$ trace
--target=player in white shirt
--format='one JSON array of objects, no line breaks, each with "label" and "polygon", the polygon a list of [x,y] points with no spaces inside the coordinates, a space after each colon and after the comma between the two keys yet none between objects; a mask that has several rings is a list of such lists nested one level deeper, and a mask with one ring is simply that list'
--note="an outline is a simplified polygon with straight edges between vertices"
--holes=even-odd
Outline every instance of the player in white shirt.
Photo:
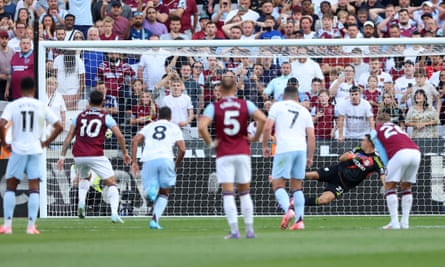
[{"label": "player in white shirt", "polygon": [[[15,206],[15,193],[18,185],[24,178],[26,172],[29,183],[28,218],[27,234],[39,234],[35,224],[39,207],[39,187],[40,181],[44,179],[44,167],[42,163],[43,148],[47,147],[59,134],[63,129],[61,122],[45,103],[34,98],[35,92],[35,85],[34,80],[30,77],[26,77],[21,82],[21,91],[22,97],[8,104],[5,108],[1,117],[0,124],[0,140],[2,146],[10,146],[5,143],[5,129],[8,122],[12,122],[11,131],[12,140],[11,144],[12,150],[10,158],[8,162],[6,173],[6,191],[4,197],[4,223],[0,228],[0,234],[12,234],[12,222]],[[45,130],[45,120],[52,124],[54,129],[48,137],[43,141]]]},{"label": "player in white shirt", "polygon": [[[302,182],[304,178],[306,166],[312,166],[315,144],[315,137],[313,121],[309,111],[298,102],[299,96],[297,87],[289,86],[285,88],[283,101],[274,103],[271,108],[263,132],[263,154],[266,158],[271,156],[271,150],[268,144],[272,130],[275,125],[276,141],[276,153],[273,160],[272,177],[272,187],[275,193],[275,196],[285,214],[282,220],[281,229],[287,229],[290,220],[295,216],[295,224],[289,229],[294,230],[300,230],[304,229],[304,222],[303,224],[305,199],[302,190]],[[290,187],[293,197],[295,212],[290,208],[290,200],[288,194],[285,189],[286,185],[286,180],[290,180]]]},{"label": "player in white shirt", "polygon": [[[145,126],[134,137],[132,141],[132,170],[135,175],[139,170],[139,166],[137,160],[137,151],[138,145],[144,142],[145,144],[140,161],[143,163],[142,168],[142,176],[144,196],[154,202],[153,211],[153,215],[149,225],[150,229],[163,229],[159,224],[159,220],[163,213],[168,203],[168,196],[171,189],[176,183],[176,176],[175,169],[179,168],[181,162],[184,156],[186,147],[181,130],[176,124],[170,122],[172,114],[170,108],[166,106],[159,109],[159,120],[151,123]],[[175,162],[173,161],[174,157],[172,148],[175,144],[178,149]]]}]

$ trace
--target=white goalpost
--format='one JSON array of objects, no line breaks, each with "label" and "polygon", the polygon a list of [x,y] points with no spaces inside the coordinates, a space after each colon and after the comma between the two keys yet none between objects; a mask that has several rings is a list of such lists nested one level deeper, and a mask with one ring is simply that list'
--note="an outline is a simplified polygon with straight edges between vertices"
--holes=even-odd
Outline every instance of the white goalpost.
[{"label": "white goalpost", "polygon": [[[373,58],[379,58],[383,70],[391,64],[398,66],[396,61],[412,59],[417,67],[425,68],[432,56],[445,57],[445,38],[418,38],[396,39],[381,39],[241,40],[193,41],[189,40],[173,41],[40,41],[38,49],[39,99],[48,102],[46,84],[50,76],[57,76],[58,71],[50,69],[57,56],[62,57],[66,54],[74,54],[84,65],[85,92],[66,113],[66,131],[70,122],[87,104],[87,93],[93,90],[98,79],[102,79],[108,87],[111,78],[118,81],[121,94],[118,98],[118,112],[113,114],[126,138],[127,148],[130,149],[131,138],[140,125],[130,123],[132,110],[131,103],[137,103],[137,98],[132,102],[132,82],[138,75],[139,63],[143,57],[151,59],[142,69],[142,78],[155,101],[169,90],[152,87],[162,78],[152,75],[169,71],[164,62],[176,57],[199,63],[206,70],[213,67],[209,58],[215,58],[221,71],[231,70],[238,74],[248,61],[247,73],[239,79],[247,84],[254,74],[254,63],[260,65],[268,59],[278,64],[309,58],[319,65],[324,77],[327,89],[343,74],[342,68],[348,64],[354,64],[352,59],[359,58],[367,64]],[[169,204],[165,212],[166,216],[223,216],[221,192],[215,185],[215,162],[214,151],[209,151],[197,134],[196,121],[190,126],[190,136],[186,138],[187,151],[183,164],[178,171],[177,184],[169,198]],[[435,137],[414,139],[422,150],[422,161],[417,184],[414,188],[413,215],[439,214],[445,201],[443,156],[445,131],[438,124]],[[77,186],[70,171],[72,156],[69,148],[64,171],[56,170],[56,165],[65,135],[65,131],[46,152],[46,181],[41,187],[40,217],[64,217],[77,216]],[[387,214],[384,198],[380,191],[381,185],[377,176],[370,178],[328,206],[306,208],[306,215],[378,215]],[[115,138],[106,138],[105,152],[112,162],[115,171],[121,198],[119,210],[122,216],[149,216],[152,203],[143,198],[141,176],[132,176],[129,166],[124,166]],[[263,158],[260,142],[252,145],[252,195],[255,207],[255,215],[280,215],[268,178],[271,172],[271,159]],[[337,139],[319,138],[316,142],[316,156],[312,170],[334,164],[342,153],[360,145],[360,140],[348,139],[339,143]],[[91,185],[87,202],[87,216],[109,216],[109,208],[106,198],[106,190],[98,184]],[[219,82],[215,70],[215,80],[204,72],[197,80],[203,90],[204,105],[213,99],[213,86]],[[317,196],[324,190],[325,184],[308,181],[303,183],[305,197]],[[114,72],[97,75],[100,64],[110,60],[109,54],[117,54],[118,62],[114,60],[110,67]],[[263,97],[262,92],[248,91],[244,87],[239,89],[239,97],[250,98],[253,94],[257,102]],[[121,63],[129,63],[133,74],[120,77]],[[72,81],[67,78],[55,77],[61,88]],[[299,88],[313,98],[319,92],[310,94],[312,88]],[[379,81],[381,94],[387,89],[383,80]],[[180,74],[181,62],[176,62],[176,72]],[[313,75],[302,70],[298,75],[308,76]],[[308,54],[301,54],[300,47],[304,47]],[[400,98],[400,91],[393,95]],[[256,86],[249,90],[259,90]],[[263,108],[263,100],[258,105]],[[189,96],[198,99],[196,95]]]}]

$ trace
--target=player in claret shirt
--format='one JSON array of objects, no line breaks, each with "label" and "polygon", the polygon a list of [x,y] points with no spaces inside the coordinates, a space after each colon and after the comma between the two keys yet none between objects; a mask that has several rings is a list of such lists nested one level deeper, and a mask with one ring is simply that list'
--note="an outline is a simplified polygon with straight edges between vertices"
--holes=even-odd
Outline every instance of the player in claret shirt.
[{"label": "player in claret shirt", "polygon": [[[387,168],[386,178],[384,182],[385,196],[387,203],[388,210],[390,214],[391,220],[389,224],[383,227],[383,229],[409,229],[409,216],[413,201],[413,197],[411,189],[412,185],[416,183],[416,177],[420,165],[421,155],[419,148],[413,140],[398,125],[391,122],[391,118],[389,114],[383,113],[377,117],[377,125],[375,130],[371,132],[372,140],[376,143],[376,148],[381,154]],[[400,183],[402,215],[400,223],[398,216],[398,206],[397,185]]]},{"label": "player in claret shirt", "polygon": [[[63,169],[65,156],[73,138],[76,137],[72,150],[74,161],[77,167],[81,179],[89,179],[91,174],[89,170],[92,170],[103,179],[106,186],[108,186],[108,197],[111,209],[111,221],[114,223],[124,223],[118,214],[119,199],[120,199],[116,183],[115,175],[110,161],[104,154],[103,146],[107,129],[111,129],[121,148],[123,160],[126,165],[130,165],[131,159],[126,148],[125,140],[116,122],[110,115],[105,113],[102,109],[104,97],[102,93],[98,91],[93,91],[90,95],[89,106],[91,106],[82,112],[73,120],[63,145],[60,158],[57,164],[59,170]],[[79,214],[84,213],[85,207],[79,206]]]},{"label": "player in claret shirt", "polygon": [[[236,77],[233,72],[229,71],[222,75],[221,86],[221,99],[208,105],[199,121],[199,132],[208,146],[216,148],[216,170],[218,182],[221,186],[223,194],[223,202],[224,209],[230,228],[230,233],[225,239],[240,239],[237,217],[237,209],[235,201],[235,183],[240,196],[241,212],[243,215],[246,228],[246,238],[255,238],[253,227],[253,205],[250,193],[251,170],[250,149],[249,141],[258,141],[263,129],[266,118],[263,112],[254,105],[251,101],[239,99],[235,97],[237,87],[236,82]],[[247,131],[249,120],[251,115],[257,124],[257,130],[254,137],[248,137]],[[212,140],[208,128],[211,124],[213,120],[214,122],[216,137],[215,141]]]}]

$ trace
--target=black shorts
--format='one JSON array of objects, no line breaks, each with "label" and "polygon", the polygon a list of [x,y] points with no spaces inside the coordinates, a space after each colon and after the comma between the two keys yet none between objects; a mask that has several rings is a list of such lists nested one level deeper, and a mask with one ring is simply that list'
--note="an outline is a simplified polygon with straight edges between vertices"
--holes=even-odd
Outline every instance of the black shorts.
[{"label": "black shorts", "polygon": [[339,165],[332,165],[332,166],[321,168],[317,170],[320,176],[318,181],[320,182],[324,182],[328,183],[328,184],[324,190],[324,192],[329,191],[331,192],[336,196],[334,197],[339,198],[343,193],[347,191],[347,190],[344,186],[339,175]]}]

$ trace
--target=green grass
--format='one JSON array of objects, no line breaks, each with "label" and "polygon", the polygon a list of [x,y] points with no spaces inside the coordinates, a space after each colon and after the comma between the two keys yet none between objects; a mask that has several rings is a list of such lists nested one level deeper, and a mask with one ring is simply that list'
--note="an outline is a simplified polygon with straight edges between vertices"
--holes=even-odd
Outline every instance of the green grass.
[{"label": "green grass", "polygon": [[224,218],[189,218],[166,218],[160,221],[165,230],[155,231],[147,228],[148,219],[127,219],[124,225],[112,225],[108,219],[39,219],[40,235],[31,236],[24,233],[26,224],[25,219],[14,219],[13,235],[0,236],[0,266],[16,267],[23,266],[41,267],[90,266],[122,267],[151,266],[161,267],[166,266],[216,267],[221,266],[250,266],[254,267],[269,266],[324,266],[328,267],[345,266],[363,267],[372,266],[439,266],[444,263],[445,251],[445,218],[441,216],[434,217],[412,217],[410,230],[385,231],[378,228],[388,221],[388,217],[305,217],[305,231],[279,231],[280,218],[255,218],[255,224],[257,239],[223,240],[228,228]]}]

